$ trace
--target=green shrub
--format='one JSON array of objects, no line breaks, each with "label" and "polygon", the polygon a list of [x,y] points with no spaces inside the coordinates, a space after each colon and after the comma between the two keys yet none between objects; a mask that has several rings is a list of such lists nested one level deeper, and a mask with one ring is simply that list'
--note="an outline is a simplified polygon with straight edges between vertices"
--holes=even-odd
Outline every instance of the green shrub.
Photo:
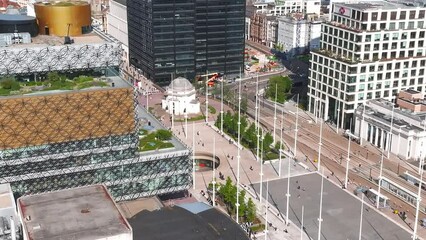
[{"label": "green shrub", "polygon": [[156,131],[156,137],[160,140],[164,141],[165,140],[170,140],[172,136],[172,135],[171,131],[162,129]]},{"label": "green shrub", "polygon": [[209,113],[214,114],[216,113],[216,109],[212,106],[210,105],[208,106],[209,112]]},{"label": "green shrub", "polygon": [[0,81],[1,88],[12,91],[16,91],[20,89],[21,87],[19,83],[13,78],[5,78]]}]

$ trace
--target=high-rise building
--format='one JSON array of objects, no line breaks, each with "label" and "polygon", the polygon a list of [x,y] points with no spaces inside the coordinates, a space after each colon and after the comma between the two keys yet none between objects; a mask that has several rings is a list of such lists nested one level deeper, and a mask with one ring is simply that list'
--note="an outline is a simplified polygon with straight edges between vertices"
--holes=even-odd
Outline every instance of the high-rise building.
[{"label": "high-rise building", "polygon": [[308,90],[309,110],[318,116],[338,123],[339,127],[348,129],[355,110],[358,106],[371,99],[383,98],[387,100],[393,100],[398,92],[405,89],[411,88],[424,93],[426,89],[424,74],[426,64],[425,25],[425,7],[417,7],[409,4],[395,3],[387,1],[373,1],[375,2],[343,3],[335,3],[332,8],[331,15],[331,21],[324,23],[322,27],[320,49],[312,52]]},{"label": "high-rise building", "polygon": [[163,86],[168,85],[172,79],[179,76],[192,79],[197,75],[209,72],[220,72],[226,75],[238,73],[243,65],[245,14],[245,2],[241,0],[228,0],[224,1],[214,0],[178,0],[173,2],[161,0],[150,1],[146,0],[129,0],[127,4],[128,18],[129,52],[130,63],[141,70],[144,76]]}]

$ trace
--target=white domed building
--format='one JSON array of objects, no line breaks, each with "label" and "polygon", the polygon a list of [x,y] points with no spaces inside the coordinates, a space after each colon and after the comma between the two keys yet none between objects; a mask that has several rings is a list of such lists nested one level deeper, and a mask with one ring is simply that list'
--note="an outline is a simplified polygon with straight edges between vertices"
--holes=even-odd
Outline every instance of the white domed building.
[{"label": "white domed building", "polygon": [[166,93],[166,97],[162,101],[162,108],[166,110],[170,114],[172,114],[173,110],[175,115],[184,115],[185,113],[190,114],[196,114],[200,113],[200,104],[196,97],[196,91],[192,84],[187,79],[182,77],[177,77],[179,78],[174,79],[167,88]]}]

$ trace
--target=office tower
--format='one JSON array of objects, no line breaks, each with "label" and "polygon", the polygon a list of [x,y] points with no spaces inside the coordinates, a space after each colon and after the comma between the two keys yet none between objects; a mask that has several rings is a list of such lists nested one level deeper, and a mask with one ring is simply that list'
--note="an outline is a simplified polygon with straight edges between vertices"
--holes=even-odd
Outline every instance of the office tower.
[{"label": "office tower", "polygon": [[[389,100],[394,99],[397,93],[402,90],[411,88],[424,93],[426,84],[424,77],[424,69],[426,64],[425,41],[425,8],[406,4],[383,1],[376,1],[371,3],[364,2],[356,3],[334,3],[331,14],[331,21],[323,24],[321,38],[320,49],[312,52],[308,91],[309,111],[338,123],[339,127],[348,129],[355,109],[360,105],[371,99],[383,98]],[[319,115],[318,110],[322,109],[323,113]]]},{"label": "office tower", "polygon": [[244,33],[245,2],[241,0],[228,0],[224,1],[214,0],[177,0],[172,2],[161,0],[148,1],[144,0],[129,0],[127,4],[130,63],[141,70],[144,76],[162,86],[168,85],[172,78],[180,76],[191,79],[198,75],[208,72],[220,72],[227,75],[236,74],[243,65]]}]

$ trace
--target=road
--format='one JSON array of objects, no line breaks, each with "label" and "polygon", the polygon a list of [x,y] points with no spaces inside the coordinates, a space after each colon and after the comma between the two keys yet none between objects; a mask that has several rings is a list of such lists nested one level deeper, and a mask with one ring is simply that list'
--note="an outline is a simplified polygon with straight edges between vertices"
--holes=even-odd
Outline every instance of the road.
[{"label": "road", "polygon": [[[371,187],[377,189],[377,181],[379,173],[381,155],[379,150],[371,146],[361,146],[351,141],[350,165],[349,179],[356,182],[360,185]],[[343,186],[346,167],[348,141],[345,137],[335,132],[335,128],[328,124],[324,124],[323,128],[321,156],[321,165],[326,167],[336,178],[337,181]],[[312,167],[317,167],[316,159],[318,159],[319,133],[319,129],[318,125],[313,124],[314,120],[307,114],[300,110],[298,131],[297,156],[299,160],[307,159]],[[417,170],[407,163],[401,164],[395,159],[391,160],[385,159],[384,164],[383,176],[416,194],[418,189],[400,177],[398,173],[409,172],[414,176],[418,176]],[[284,115],[284,125],[283,138],[287,146],[294,151],[293,145],[294,143],[295,115],[290,113],[295,111],[293,106],[293,111],[285,110]],[[269,131],[273,132],[273,119],[274,113],[270,106],[267,102],[263,100],[260,105],[261,124]],[[385,193],[382,189],[382,193],[391,199],[391,207],[403,211],[409,211],[409,218],[414,219],[415,210],[413,206],[404,202],[390,193]],[[248,107],[248,112],[255,112],[255,103],[249,100]],[[276,124],[280,126],[280,118],[281,108],[279,108]],[[422,199],[426,199],[426,194],[422,192]],[[279,138],[279,130],[276,130],[276,137]],[[426,217],[422,212],[419,219]],[[422,200],[422,206],[426,204],[426,200]],[[288,109],[288,105],[284,108]]]}]

